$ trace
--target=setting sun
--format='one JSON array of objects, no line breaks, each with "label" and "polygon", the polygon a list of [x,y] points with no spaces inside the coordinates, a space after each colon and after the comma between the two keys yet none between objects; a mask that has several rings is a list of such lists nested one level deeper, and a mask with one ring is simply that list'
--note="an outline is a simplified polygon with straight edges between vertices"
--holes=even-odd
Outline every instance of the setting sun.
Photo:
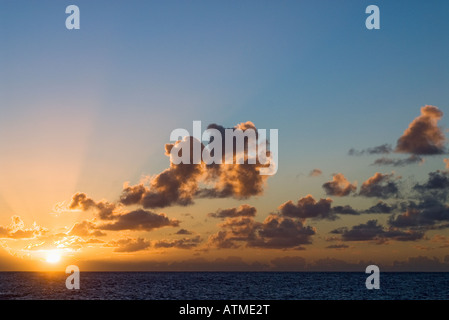
[{"label": "setting sun", "polygon": [[46,262],[49,263],[54,264],[60,261],[61,257],[60,253],[55,251],[51,251],[53,252],[49,252],[46,257]]}]

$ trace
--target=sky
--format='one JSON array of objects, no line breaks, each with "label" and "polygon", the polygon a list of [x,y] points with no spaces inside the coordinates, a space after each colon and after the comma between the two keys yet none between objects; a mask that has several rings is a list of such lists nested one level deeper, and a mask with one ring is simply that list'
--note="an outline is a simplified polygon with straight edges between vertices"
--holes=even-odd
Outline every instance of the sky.
[{"label": "sky", "polygon": [[[65,270],[65,265],[77,265],[83,270],[321,270],[331,271],[364,270],[369,263],[379,265],[382,270],[449,271],[449,156],[448,152],[449,40],[448,2],[442,1],[252,1],[21,1],[0,0],[0,270]],[[259,175],[260,165],[174,165],[166,152],[173,129],[184,128],[192,133],[193,121],[201,121],[203,131],[211,124],[216,128],[278,129],[277,173],[271,176]],[[80,8],[80,30],[67,30],[65,7],[74,4]],[[373,4],[380,8],[380,30],[367,30],[365,8]]]}]

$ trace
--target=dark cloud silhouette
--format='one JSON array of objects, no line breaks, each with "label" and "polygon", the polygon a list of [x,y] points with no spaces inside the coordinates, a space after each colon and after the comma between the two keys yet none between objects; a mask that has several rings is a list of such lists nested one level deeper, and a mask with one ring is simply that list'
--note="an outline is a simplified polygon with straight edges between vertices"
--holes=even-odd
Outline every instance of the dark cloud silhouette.
[{"label": "dark cloud silhouette", "polygon": [[[449,222],[449,208],[446,204],[442,203],[436,199],[427,199],[418,203],[410,202],[403,213],[391,216],[388,222],[391,226],[400,228],[411,227],[416,227],[435,226],[440,223]],[[446,224],[441,227],[445,228],[449,226]]]},{"label": "dark cloud silhouette", "polygon": [[321,199],[317,201],[310,195],[307,196],[300,198],[296,204],[295,204],[290,200],[286,202],[279,206],[279,211],[282,216],[294,218],[299,218],[304,219],[308,218],[325,219],[334,220],[336,217],[332,211],[331,208],[332,199]]},{"label": "dark cloud silhouette", "polygon": [[332,181],[327,182],[322,185],[327,195],[338,196],[346,196],[350,194],[351,193],[356,191],[356,185],[351,183],[345,178],[343,174],[339,173],[338,174],[334,174],[333,177]]},{"label": "dark cloud silhouette", "polygon": [[209,246],[228,249],[240,247],[243,244],[248,247],[254,247],[272,249],[304,249],[300,246],[306,244],[311,244],[311,238],[317,231],[313,228],[305,225],[301,219],[293,219],[274,214],[270,214],[262,223],[254,221],[254,217],[243,217],[227,218],[224,223],[220,224],[221,230],[217,233],[210,236],[208,242]]},{"label": "dark cloud silhouette", "polygon": [[280,249],[293,248],[302,249],[301,245],[311,243],[311,236],[316,235],[316,230],[309,226],[305,226],[302,221],[285,218],[275,215],[270,215],[265,220],[258,231],[258,237],[250,240],[247,244],[251,247],[273,248]]},{"label": "dark cloud silhouette", "polygon": [[396,205],[390,205],[382,201],[380,201],[366,210],[365,209],[364,213],[370,213],[379,214],[383,213],[388,214],[393,212],[397,207]]},{"label": "dark cloud silhouette", "polygon": [[415,197],[420,200],[424,200],[433,199],[437,200],[441,202],[447,202],[449,195],[449,172],[437,170],[437,171],[428,173],[428,180],[422,184],[418,183],[413,186],[413,189],[416,193]]},{"label": "dark cloud silhouette", "polygon": [[331,233],[336,234],[340,234],[343,241],[365,241],[376,240],[382,242],[387,240],[406,241],[415,241],[423,238],[424,233],[422,232],[411,230],[404,231],[393,228],[386,229],[381,225],[378,224],[377,220],[369,220],[368,222],[353,226],[351,229],[345,227],[333,230]]},{"label": "dark cloud silhouette", "polygon": [[405,159],[393,159],[384,157],[377,159],[376,159],[372,165],[377,165],[384,166],[388,165],[396,167],[401,167],[412,164],[420,164],[424,163],[424,159],[421,157],[417,155],[411,155],[411,156]]},{"label": "dark cloud silhouette", "polygon": [[157,214],[153,212],[144,210],[143,209],[139,209],[123,214],[117,215],[114,222],[109,223],[98,226],[99,229],[104,230],[110,230],[114,231],[123,230],[136,230],[151,231],[151,230],[168,226],[173,227],[179,227],[179,221],[175,219],[170,219],[164,214]]},{"label": "dark cloud silhouette", "polygon": [[421,108],[421,115],[414,119],[409,126],[404,132],[402,136],[398,139],[395,151],[402,153],[408,153],[418,155],[432,155],[445,153],[444,145],[446,140],[442,129],[438,127],[438,121],[443,117],[443,112],[434,106],[427,105]]},{"label": "dark cloud silhouette", "polygon": [[179,230],[174,234],[181,235],[190,235],[194,233],[185,229],[181,229]]},{"label": "dark cloud silhouette", "polygon": [[198,246],[201,242],[202,240],[200,236],[197,236],[193,238],[187,238],[171,240],[164,240],[156,241],[154,245],[155,248],[170,248],[187,249],[191,249]]},{"label": "dark cloud silhouette", "polygon": [[215,234],[210,235],[207,243],[211,246],[215,247],[219,249],[234,249],[240,247],[234,240],[232,236],[231,238],[229,231],[220,231]]},{"label": "dark cloud silhouette", "polygon": [[317,177],[322,175],[322,171],[319,169],[316,168],[314,169],[309,173],[309,177]]},{"label": "dark cloud silhouette", "polygon": [[133,185],[135,186],[130,186],[126,184],[123,189],[122,194],[120,197],[120,202],[125,205],[131,205],[140,203],[142,199],[143,195],[149,191],[143,184]]},{"label": "dark cloud silhouette", "polygon": [[376,172],[375,174],[363,183],[360,189],[359,194],[361,196],[369,197],[388,198],[395,197],[399,194],[399,189],[397,183],[394,178],[394,174],[383,174]]},{"label": "dark cloud silhouette", "polygon": [[360,212],[354,209],[349,205],[345,205],[343,206],[334,206],[332,209],[333,213],[338,214],[356,215],[359,215],[360,213]]},{"label": "dark cloud silhouette", "polygon": [[378,146],[361,150],[356,150],[352,148],[348,151],[348,154],[352,156],[359,156],[367,154],[367,155],[380,154],[388,154],[392,152],[393,150],[391,145],[389,144],[384,144]]},{"label": "dark cloud silhouette", "polygon": [[414,189],[421,192],[424,191],[439,189],[449,190],[449,172],[437,170],[437,171],[429,173],[428,181],[426,183],[422,184],[415,184]]},{"label": "dark cloud silhouette", "polygon": [[115,204],[104,201],[95,202],[94,200],[90,198],[84,193],[79,192],[72,196],[71,204],[70,202],[69,207],[71,209],[80,209],[84,211],[91,209],[96,209],[98,217],[103,220],[108,220],[113,219],[114,211],[116,208]]},{"label": "dark cloud silhouette", "polygon": [[221,210],[221,209],[213,213],[209,213],[208,216],[216,218],[222,218],[235,217],[244,216],[249,217],[253,217],[256,215],[256,211],[257,211],[255,207],[247,205],[248,204],[244,204],[242,205],[241,205],[237,208],[233,208]]}]

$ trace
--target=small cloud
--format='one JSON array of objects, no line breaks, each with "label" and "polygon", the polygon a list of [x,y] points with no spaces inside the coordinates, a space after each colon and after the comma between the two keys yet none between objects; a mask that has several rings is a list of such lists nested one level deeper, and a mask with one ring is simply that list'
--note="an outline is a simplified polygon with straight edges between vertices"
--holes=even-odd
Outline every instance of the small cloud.
[{"label": "small cloud", "polygon": [[423,164],[426,160],[416,155],[411,155],[411,156],[405,159],[394,159],[383,157],[375,160],[373,164],[371,165],[387,165],[397,167],[401,167],[412,164]]},{"label": "small cloud", "polygon": [[164,214],[157,214],[153,212],[141,209],[122,214],[116,216],[115,221],[110,223],[98,226],[99,229],[104,230],[118,231],[121,230],[136,230],[149,231],[160,228],[168,226],[175,227],[179,227],[179,221],[175,219],[170,219]]},{"label": "small cloud", "polygon": [[279,210],[281,215],[286,217],[297,218],[306,219],[304,218],[326,219],[333,220],[337,218],[331,210],[331,206],[332,200],[328,198],[326,199],[315,200],[312,195],[308,195],[298,200],[296,204],[295,204],[290,200],[286,202],[279,206]]},{"label": "small cloud", "polygon": [[256,215],[256,211],[257,211],[255,207],[245,204],[244,204],[242,205],[241,205],[237,208],[233,208],[221,210],[221,209],[216,211],[215,213],[209,213],[208,216],[216,218],[241,217],[239,216],[253,217]]},{"label": "small cloud", "polygon": [[378,154],[388,154],[392,152],[393,150],[391,145],[389,144],[384,144],[378,146],[361,150],[356,150],[352,148],[348,151],[348,155],[355,156],[359,156],[367,154],[369,155]]},{"label": "small cloud", "polygon": [[193,234],[192,232],[185,229],[181,229],[179,230],[174,234],[181,235],[189,235]]},{"label": "small cloud", "polygon": [[311,171],[310,172],[308,176],[311,177],[317,177],[322,175],[322,171],[319,169],[316,168]]},{"label": "small cloud", "polygon": [[361,213],[351,207],[350,205],[345,205],[343,206],[336,206],[332,208],[333,212],[337,214],[343,214],[354,215],[358,215]]},{"label": "small cloud", "polygon": [[356,187],[355,183],[353,184],[352,184],[345,178],[343,174],[339,173],[333,175],[333,177],[332,181],[327,182],[322,185],[327,195],[338,196],[346,196],[350,194],[351,193],[356,191]]},{"label": "small cloud", "polygon": [[382,201],[379,201],[377,204],[372,206],[363,212],[366,213],[381,214],[383,213],[388,214],[393,212],[393,211],[398,207],[394,205],[390,205]]},{"label": "small cloud", "polygon": [[399,189],[396,181],[394,181],[394,174],[384,174],[377,172],[375,174],[363,183],[359,192],[360,196],[370,197],[387,198],[392,197],[398,195]]},{"label": "small cloud", "polygon": [[198,246],[201,242],[202,240],[200,236],[197,236],[193,238],[187,238],[172,240],[163,240],[157,241],[154,245],[155,248],[170,248],[187,249],[191,249]]},{"label": "small cloud", "polygon": [[423,238],[424,234],[423,232],[415,231],[412,230],[404,231],[393,228],[386,229],[381,225],[378,224],[377,220],[370,220],[366,223],[364,223],[354,226],[350,229],[345,227],[337,229],[331,231],[331,233],[336,234],[341,234],[343,241],[365,241],[376,240],[380,243],[384,243],[388,240],[405,241],[415,241]]},{"label": "small cloud", "polygon": [[103,231],[98,230],[96,226],[92,221],[85,220],[80,222],[76,222],[67,234],[71,236],[77,236],[84,237],[93,236],[95,237],[106,236],[106,233],[102,232]]}]

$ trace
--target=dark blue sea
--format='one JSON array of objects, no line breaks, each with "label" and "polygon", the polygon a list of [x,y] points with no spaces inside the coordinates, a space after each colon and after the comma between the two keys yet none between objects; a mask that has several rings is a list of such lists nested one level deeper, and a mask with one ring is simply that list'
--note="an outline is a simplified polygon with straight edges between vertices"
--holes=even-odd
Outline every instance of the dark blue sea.
[{"label": "dark blue sea", "polygon": [[80,290],[68,290],[65,285],[67,275],[63,273],[37,272],[1,272],[0,277],[0,299],[18,299],[33,300],[37,299],[56,300],[68,300],[72,299],[91,300],[99,299],[104,300],[267,300],[401,300],[425,300],[432,299],[449,300],[449,273],[380,273],[380,290],[368,290],[365,285],[366,273],[275,272],[84,272],[80,274]]}]

